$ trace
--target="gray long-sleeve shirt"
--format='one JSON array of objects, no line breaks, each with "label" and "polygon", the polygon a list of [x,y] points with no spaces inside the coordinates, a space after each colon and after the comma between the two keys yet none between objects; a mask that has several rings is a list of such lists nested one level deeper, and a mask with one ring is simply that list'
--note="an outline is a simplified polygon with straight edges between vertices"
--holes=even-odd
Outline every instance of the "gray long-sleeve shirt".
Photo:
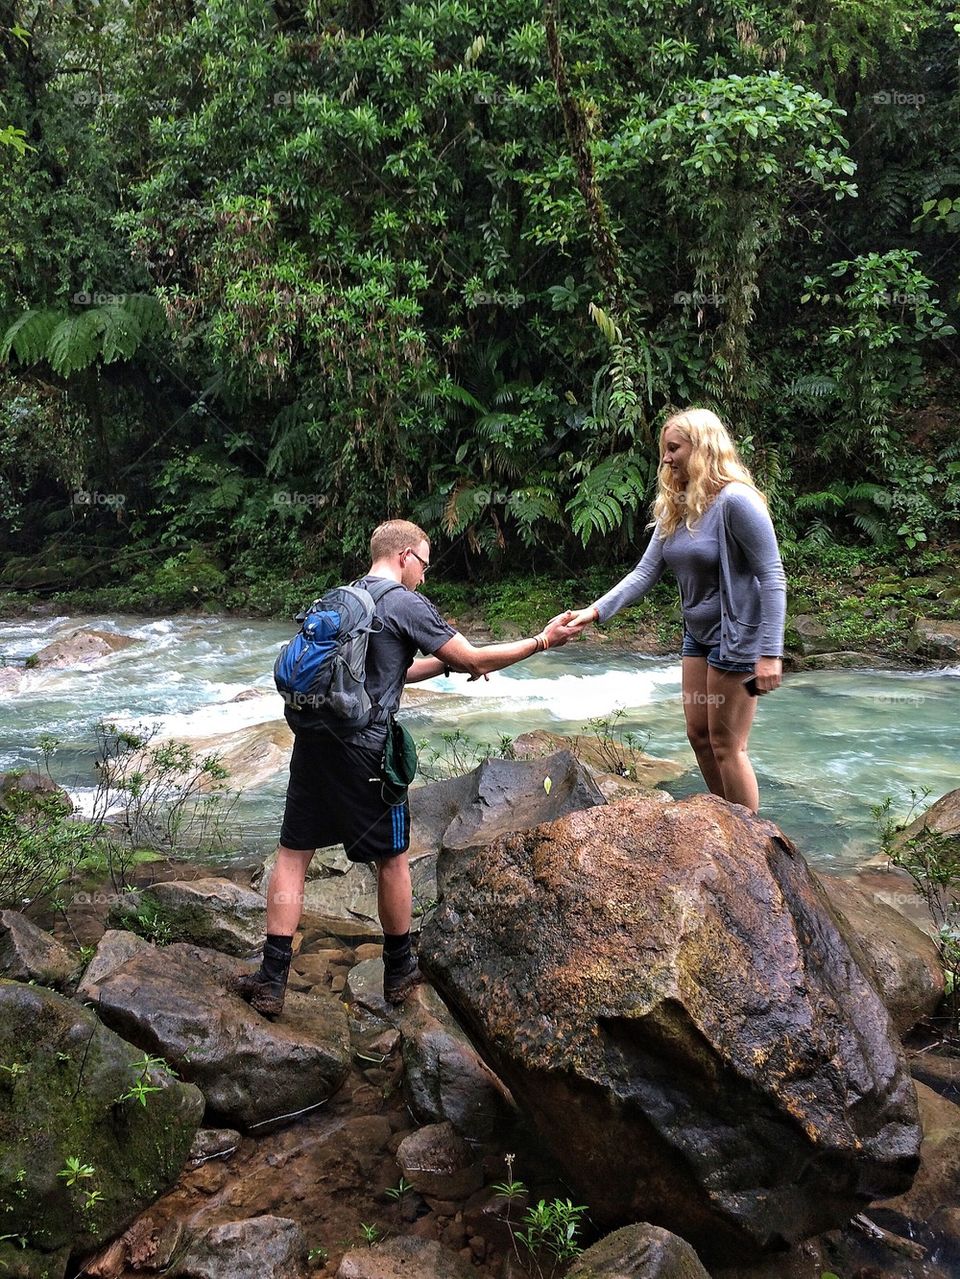
[{"label": "gray long-sleeve shirt", "polygon": [[722,660],[755,662],[758,657],[782,655],[786,605],[786,582],[774,529],[764,503],[750,486],[735,481],[725,485],[692,531],[682,525],[666,539],[655,529],[649,545],[636,567],[595,603],[601,622],[646,595],[668,566],[678,578],[685,629],[702,644],[719,645]]}]

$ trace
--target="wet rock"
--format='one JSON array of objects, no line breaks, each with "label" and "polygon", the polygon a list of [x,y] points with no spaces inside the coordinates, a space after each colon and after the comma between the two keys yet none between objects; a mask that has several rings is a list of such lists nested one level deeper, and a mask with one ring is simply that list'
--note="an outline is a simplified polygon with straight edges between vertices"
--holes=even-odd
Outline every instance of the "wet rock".
[{"label": "wet rock", "polygon": [[911,1187],[901,1195],[878,1202],[872,1207],[894,1213],[904,1221],[899,1233],[909,1233],[909,1223],[924,1225],[940,1208],[956,1206],[960,1201],[960,1107],[921,1083],[915,1083],[923,1131],[919,1170]]},{"label": "wet rock", "polygon": [[445,1200],[464,1200],[482,1186],[482,1169],[464,1140],[450,1122],[426,1125],[402,1141],[397,1151],[397,1160],[407,1181],[421,1194],[429,1198]]},{"label": "wet rock", "polygon": [[21,685],[24,677],[24,672],[22,668],[11,666],[0,666],[0,692],[11,694],[19,691]]},{"label": "wet rock", "polygon": [[198,1085],[206,1098],[209,1115],[244,1130],[322,1103],[340,1087],[349,1069],[349,1041],[346,1013],[341,1003],[327,996],[289,992],[281,1019],[272,1022],[260,1016],[229,989],[232,978],[249,967],[213,951],[178,943],[163,948],[149,947],[107,975],[99,984],[98,1012],[103,1020],[132,1043],[164,1057],[182,1077]]},{"label": "wet rock", "polygon": [[73,803],[68,793],[44,773],[16,769],[0,775],[0,809],[14,816],[27,819],[44,814],[68,816],[73,812]]},{"label": "wet rock", "polygon": [[189,1162],[201,1162],[220,1157],[225,1157],[239,1146],[241,1139],[240,1133],[232,1129],[201,1129],[196,1133],[189,1155]]},{"label": "wet rock", "polygon": [[129,636],[86,628],[78,628],[46,645],[35,654],[31,665],[42,670],[68,669],[87,664],[136,644],[137,640]]},{"label": "wet rock", "polygon": [[685,1240],[659,1227],[642,1222],[619,1229],[606,1236],[581,1254],[567,1272],[569,1279],[711,1279],[693,1248]]},{"label": "wet rock", "polygon": [[78,959],[53,937],[16,910],[0,911],[0,977],[62,989],[69,985],[78,971]]},{"label": "wet rock", "polygon": [[338,1279],[473,1279],[473,1267],[455,1252],[435,1241],[411,1236],[401,1236],[367,1248],[354,1249],[344,1255],[336,1273]]},{"label": "wet rock", "polygon": [[960,844],[960,789],[955,789],[945,794],[920,815],[895,837],[895,843],[899,846],[927,831],[943,836]]},{"label": "wet rock", "polygon": [[376,1021],[392,1024],[399,1014],[397,1009],[386,1002],[382,995],[383,979],[383,965],[381,959],[369,959],[353,966],[348,972],[343,995],[345,1002],[351,1006],[351,1011],[354,1016],[368,1014]]},{"label": "wet rock", "polygon": [[871,980],[861,971],[803,857],[775,827],[711,795],[669,805],[639,798],[580,813],[439,861],[441,904],[420,939],[421,964],[457,1019],[555,1152],[576,1195],[589,1205],[597,1226],[617,1226],[644,1217],[681,1234],[708,1260],[731,1263],[785,1247],[844,1221],[872,1199],[907,1187],[917,1166],[920,1136],[915,1095],[889,1016]]},{"label": "wet rock", "polygon": [[88,1002],[95,1002],[99,992],[99,982],[139,952],[150,949],[150,943],[131,931],[109,929],[103,935],[77,989],[77,997]]},{"label": "wet rock", "polygon": [[401,1044],[404,1073],[404,1090],[411,1112],[420,1123],[433,1124],[449,1121],[461,1133],[472,1140],[491,1141],[514,1117],[514,1105],[508,1091],[483,1062],[445,1006],[430,987],[423,985],[407,1003],[407,1010],[401,1024]]},{"label": "wet rock", "polygon": [[910,1067],[913,1078],[925,1084],[952,1102],[960,1104],[960,1055],[944,1055],[943,1051],[929,1050],[925,1049],[912,1054],[910,1058]]},{"label": "wet rock", "polygon": [[266,1215],[243,1221],[234,1221],[209,1227],[193,1234],[184,1252],[174,1259],[173,1266],[164,1273],[172,1279],[305,1279],[308,1274],[306,1241],[298,1224],[293,1220]]},{"label": "wet rock", "polygon": [[867,970],[874,974],[886,1006],[900,1035],[904,1035],[922,1018],[933,1014],[942,1000],[944,992],[944,974],[936,947],[932,939],[886,902],[860,888],[849,879],[818,873],[817,878],[829,898],[831,905],[862,950]]},{"label": "wet rock", "polygon": [[805,657],[812,655],[831,652],[836,646],[821,618],[811,614],[801,614],[787,619],[786,638],[791,650],[797,650]]},{"label": "wet rock", "polygon": [[[187,739],[193,753],[199,757],[216,756],[220,764],[229,772],[229,788],[241,790],[261,784],[288,766],[293,743],[293,734],[282,718],[245,726],[222,734]],[[198,782],[201,789],[210,789],[214,780],[201,777]]]},{"label": "wet rock", "polygon": [[597,735],[576,735],[571,737],[542,730],[536,730],[516,737],[512,745],[513,755],[519,759],[539,758],[564,750],[569,751],[591,770],[595,780],[599,781],[598,774],[605,777],[613,775],[650,789],[665,781],[675,779],[688,770],[676,761],[651,756],[640,750]]},{"label": "wet rock", "polygon": [[602,805],[606,802],[586,769],[569,751],[563,750],[543,758],[520,760],[487,759],[467,776],[471,783],[464,802],[442,835],[442,849],[461,849],[484,845],[504,834],[527,830],[570,813]]},{"label": "wet rock", "polygon": [[715,1268],[711,1271],[712,1279],[820,1279],[824,1272],[831,1270],[823,1256],[823,1250],[818,1240],[806,1240],[785,1253],[777,1254],[767,1259],[747,1265]]},{"label": "wet rock", "polygon": [[263,945],[266,923],[266,899],[259,894],[219,876],[194,880],[158,882],[140,890],[123,894],[110,909],[109,921],[121,928],[147,907],[152,916],[162,919],[171,938],[238,956],[249,956]]},{"label": "wet rock", "polygon": [[[22,1250],[11,1237],[0,1241],[0,1273],[18,1274],[18,1266],[33,1266],[27,1274],[61,1276],[70,1252],[89,1250],[126,1227],[137,1214],[172,1185],[184,1164],[204,1106],[199,1090],[175,1079],[165,1070],[142,1063],[143,1054],[100,1023],[91,1011],[45,988],[0,980],[0,1092],[0,1202],[11,1213],[1,1225],[3,1235],[20,1235],[26,1242]],[[58,1175],[72,1159],[91,1171],[79,1171],[73,1182]],[[133,1090],[139,1080],[151,1089],[146,1106],[140,1105]]]},{"label": "wet rock", "polygon": [[956,662],[960,656],[960,622],[937,619],[921,619],[917,620],[913,632],[913,642],[922,654],[938,661]]}]

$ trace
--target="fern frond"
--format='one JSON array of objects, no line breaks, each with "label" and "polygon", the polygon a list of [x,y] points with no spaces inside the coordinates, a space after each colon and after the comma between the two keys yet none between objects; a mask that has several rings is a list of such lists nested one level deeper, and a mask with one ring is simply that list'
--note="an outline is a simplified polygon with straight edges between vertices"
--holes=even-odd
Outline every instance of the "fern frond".
[{"label": "fern frond", "polygon": [[796,398],[804,398],[819,399],[831,396],[838,390],[838,383],[832,376],[823,374],[811,374],[799,377],[787,388],[788,394]]},{"label": "fern frond", "polygon": [[6,362],[12,350],[21,364],[34,364],[44,358],[51,335],[66,316],[66,312],[58,309],[44,308],[31,308],[16,319],[7,329],[0,344],[0,362]]},{"label": "fern frond", "polygon": [[577,492],[565,508],[571,515],[571,527],[585,547],[594,533],[608,534],[619,528],[627,512],[635,512],[642,502],[650,479],[649,467],[637,464],[632,455],[616,455],[595,466],[584,478]]},{"label": "fern frond", "polygon": [[79,314],[68,316],[61,321],[52,332],[47,346],[46,357],[54,371],[64,377],[91,364],[101,352],[101,337],[109,322],[104,314],[105,308],[93,307]]}]

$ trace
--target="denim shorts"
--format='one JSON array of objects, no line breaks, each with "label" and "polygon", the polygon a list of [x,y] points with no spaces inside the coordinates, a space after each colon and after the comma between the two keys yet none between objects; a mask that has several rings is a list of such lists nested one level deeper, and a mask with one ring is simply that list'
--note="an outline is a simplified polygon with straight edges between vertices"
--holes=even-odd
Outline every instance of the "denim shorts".
[{"label": "denim shorts", "polygon": [[681,652],[681,657],[692,657],[705,658],[710,666],[722,671],[738,673],[752,673],[756,666],[752,663],[746,664],[721,660],[719,644],[712,646],[701,643],[684,630],[683,642]]}]

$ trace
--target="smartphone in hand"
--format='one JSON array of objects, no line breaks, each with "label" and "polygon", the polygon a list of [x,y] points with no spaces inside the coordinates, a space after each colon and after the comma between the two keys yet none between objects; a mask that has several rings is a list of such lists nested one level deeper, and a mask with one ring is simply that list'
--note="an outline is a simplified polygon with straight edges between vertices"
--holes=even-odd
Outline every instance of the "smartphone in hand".
[{"label": "smartphone in hand", "polygon": [[743,681],[743,686],[747,693],[752,697],[758,696],[758,691],[756,675],[752,675]]}]

